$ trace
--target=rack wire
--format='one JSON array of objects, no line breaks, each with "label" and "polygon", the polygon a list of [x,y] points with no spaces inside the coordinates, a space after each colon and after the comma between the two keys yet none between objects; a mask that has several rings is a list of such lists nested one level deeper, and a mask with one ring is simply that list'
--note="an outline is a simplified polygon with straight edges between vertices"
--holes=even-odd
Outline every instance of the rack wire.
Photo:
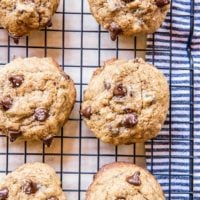
[{"label": "rack wire", "polygon": [[[194,95],[194,66],[193,59],[191,55],[191,46],[194,24],[194,0],[190,0],[190,14],[182,17],[189,17],[191,22],[190,33],[186,49],[190,59],[189,68],[177,68],[174,64],[173,31],[172,33],[173,17],[179,16],[172,12],[173,4],[172,0],[171,12],[168,15],[166,20],[169,25],[169,33],[160,32],[161,35],[169,34],[169,46],[165,48],[155,44],[156,33],[149,37],[150,42],[147,48],[141,48],[138,44],[138,38],[120,38],[115,42],[110,41],[108,33],[97,24],[91,15],[86,0],[75,1],[73,0],[62,0],[58,10],[53,18],[53,27],[38,32],[32,33],[30,37],[23,38],[18,45],[15,45],[12,40],[3,29],[0,29],[0,65],[2,66],[11,61],[13,57],[20,56],[24,57],[33,56],[52,56],[75,81],[78,96],[77,97],[75,107],[69,120],[55,140],[51,148],[45,148],[42,144],[25,142],[18,142],[11,144],[5,136],[1,136],[0,141],[0,178],[13,170],[19,165],[27,162],[38,161],[47,163],[54,167],[60,176],[63,188],[69,200],[72,199],[82,200],[94,174],[104,164],[116,161],[124,161],[135,162],[137,157],[143,158],[147,160],[148,169],[157,177],[163,188],[167,199],[176,199],[180,200],[189,199],[195,199],[194,194],[200,191],[194,191]],[[80,104],[81,104],[84,90],[94,69],[101,65],[104,60],[114,57],[132,58],[140,55],[145,52],[148,60],[155,64],[157,63],[156,55],[169,55],[168,65],[162,65],[158,66],[165,74],[168,78],[170,86],[171,97],[169,114],[166,122],[161,132],[160,136],[146,144],[146,154],[135,155],[136,149],[136,145],[114,147],[110,145],[102,143],[93,136],[86,127],[79,114]],[[183,84],[179,83],[174,80],[175,74],[185,72],[189,74],[189,79]],[[187,151],[174,156],[174,152],[179,150],[174,148],[174,143],[179,143],[188,147]],[[176,98],[176,91],[184,90],[188,95],[188,99],[184,100]],[[180,161],[182,161],[188,164],[188,168],[181,170],[177,170],[175,164]],[[179,113],[173,111],[180,106],[185,107],[185,113],[181,108]],[[159,163],[158,159],[167,161],[163,163]],[[174,182],[180,184],[181,187],[175,186]],[[179,128],[184,124],[185,130]],[[166,147],[167,149],[160,147],[161,144]]]}]

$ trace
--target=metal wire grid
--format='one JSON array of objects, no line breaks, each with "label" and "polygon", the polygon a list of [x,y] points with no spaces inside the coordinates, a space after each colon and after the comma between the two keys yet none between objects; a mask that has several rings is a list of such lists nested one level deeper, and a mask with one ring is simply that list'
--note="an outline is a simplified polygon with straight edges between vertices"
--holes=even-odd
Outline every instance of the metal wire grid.
[{"label": "metal wire grid", "polygon": [[[187,51],[191,59],[190,68],[185,70],[189,70],[190,76],[190,83],[189,88],[190,94],[190,98],[188,102],[170,102],[170,108],[167,122],[165,123],[169,126],[168,138],[159,137],[150,142],[151,150],[150,154],[134,156],[136,149],[136,145],[127,146],[113,147],[102,143],[90,134],[82,121],[78,112],[82,98],[83,91],[90,77],[92,71],[105,60],[112,57],[123,57],[130,58],[140,56],[143,52],[148,53],[152,53],[153,63],[155,51],[165,52],[169,53],[170,64],[168,68],[163,67],[162,69],[169,78],[170,90],[172,94],[174,87],[182,87],[182,85],[173,85],[171,78],[172,72],[178,70],[172,66],[172,27],[170,24],[170,33],[169,48],[165,49],[152,47],[145,49],[138,46],[138,39],[134,38],[129,40],[119,39],[114,43],[109,41],[109,37],[107,32],[101,29],[96,23],[89,12],[86,0],[82,0],[78,2],[71,0],[63,0],[54,18],[53,27],[34,34],[21,40],[17,47],[4,31],[0,29],[0,64],[3,65],[10,61],[14,55],[29,56],[53,56],[61,65],[65,71],[71,75],[75,82],[78,94],[75,107],[69,121],[62,130],[59,136],[57,136],[51,149],[47,149],[43,146],[39,144],[26,143],[18,143],[10,145],[9,141],[5,136],[1,136],[0,145],[0,158],[1,162],[0,169],[0,178],[21,164],[32,161],[40,161],[48,163],[55,168],[61,179],[63,188],[68,199],[84,199],[85,192],[95,173],[102,165],[109,162],[122,160],[135,162],[136,157],[142,157],[148,160],[150,165],[150,171],[154,174],[154,159],[163,157],[169,159],[169,171],[164,173],[168,181],[168,188],[164,186],[167,199],[178,199],[173,196],[181,194],[173,191],[171,187],[173,174],[171,174],[171,160],[175,158],[172,154],[172,142],[179,139],[171,138],[172,132],[172,121],[172,105],[178,103],[189,105],[190,114],[189,121],[183,123],[189,123],[190,131],[190,136],[184,140],[190,143],[189,155],[184,158],[189,159],[190,166],[188,174],[180,175],[189,177],[189,186],[187,194],[189,199],[193,199],[193,172],[194,154],[193,149],[194,143],[193,139],[194,100],[194,69],[190,46],[193,31],[194,1],[190,0],[191,8],[191,12],[190,16],[191,22],[191,31]],[[153,155],[153,150],[156,142],[169,141],[169,151],[168,155],[158,156]],[[168,16],[171,25],[172,23],[172,9]],[[159,174],[155,174],[159,178]],[[90,40],[94,41],[91,44]],[[180,154],[180,159],[183,158]]]},{"label": "metal wire grid", "polygon": [[[190,23],[188,38],[186,48],[181,50],[186,51],[185,56],[188,57],[188,67],[180,67],[182,60],[175,62],[175,56],[173,51],[177,46],[174,45],[178,36],[175,30],[173,33],[173,29],[178,30],[176,27],[171,28],[176,18],[181,16],[173,12],[173,0],[168,20],[169,24],[169,33],[159,33],[159,37],[161,35],[169,34],[169,46],[163,55],[169,54],[169,70],[166,74],[169,80],[171,97],[169,114],[167,120],[163,129],[164,134],[160,136],[156,139],[151,141],[150,145],[151,145],[150,159],[147,158],[151,164],[151,170],[155,175],[157,171],[163,171],[161,170],[154,170],[156,162],[156,157],[161,159],[165,158],[168,159],[169,164],[168,169],[168,174],[166,171],[162,174],[157,174],[158,178],[163,181],[163,186],[166,190],[166,196],[170,199],[199,199],[195,195],[200,191],[194,191],[194,122],[194,66],[192,53],[192,47],[191,47],[194,29],[194,6],[195,2],[193,1],[188,2],[190,9],[190,15],[182,15],[181,17],[189,19]],[[159,142],[159,145],[163,144],[166,147],[168,143],[169,153],[167,157],[166,153],[164,156],[159,156],[151,155],[156,152],[155,150],[156,146]],[[179,74],[181,70],[186,71],[183,73],[187,73],[189,78],[183,83],[176,83],[173,78],[175,73]],[[152,59],[152,62],[158,64],[156,57],[157,54],[155,48],[155,34],[152,38],[152,45],[153,51],[151,59]],[[185,143],[188,148],[186,152],[184,152],[184,147],[183,145],[182,150],[178,156],[173,152],[179,152],[179,149],[174,149],[174,143],[179,143],[185,145]],[[178,131],[175,130],[178,123],[180,127],[181,126],[187,126],[189,130],[183,131],[187,134],[180,138],[181,129]],[[176,90],[180,91],[185,90],[187,94],[187,98],[183,100],[179,97],[176,97]],[[174,109],[178,105],[184,107],[188,112],[187,114],[179,112],[175,114]],[[177,170],[174,165],[179,161],[183,165],[186,163],[188,164],[188,170],[186,165],[185,170],[179,169]],[[165,66],[160,68],[165,71]],[[175,135],[175,132],[179,132],[179,135]],[[164,163],[160,165],[161,169]],[[188,184],[180,184],[183,182]],[[177,182],[174,185],[173,181]],[[170,134],[166,134],[167,131]],[[176,188],[173,186],[179,186]],[[178,166],[181,168],[183,166]],[[156,163],[159,165],[159,162]],[[178,65],[179,67],[175,67]]]}]

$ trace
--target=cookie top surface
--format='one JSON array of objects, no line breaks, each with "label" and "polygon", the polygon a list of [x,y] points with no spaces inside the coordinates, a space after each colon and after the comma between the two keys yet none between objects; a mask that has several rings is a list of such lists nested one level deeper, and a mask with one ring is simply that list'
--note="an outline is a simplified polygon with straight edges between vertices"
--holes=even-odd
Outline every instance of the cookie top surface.
[{"label": "cookie top surface", "polygon": [[57,63],[51,58],[42,58],[32,57],[30,58],[18,58],[8,64],[0,70],[0,132],[9,136],[11,141],[13,141],[18,138],[29,140],[42,140],[46,143],[50,142],[53,136],[55,136],[68,118],[74,105],[76,94],[75,87],[73,82],[68,75],[65,74]]},{"label": "cookie top surface", "polygon": [[0,183],[0,200],[55,200],[66,200],[65,196],[61,188],[59,179],[55,172],[55,170],[46,164],[35,162],[37,163],[28,163],[21,166],[11,173],[6,176]]},{"label": "cookie top surface", "polygon": [[96,137],[100,138],[102,141],[117,145],[120,144],[129,144],[137,142],[143,142],[156,136],[160,130],[167,114],[169,103],[169,91],[168,84],[163,74],[156,68],[140,59],[125,61],[127,60],[114,60],[107,61],[104,66],[96,70],[84,94],[84,100],[82,106],[81,112],[88,127],[95,133]]},{"label": "cookie top surface", "polygon": [[112,0],[89,0],[90,8],[92,13],[96,19],[104,28],[109,30],[111,35],[111,39],[114,40],[116,39],[117,35],[121,34],[124,35],[134,35],[144,33],[152,33],[156,31],[160,27],[162,22],[163,22],[169,8],[169,0]]},{"label": "cookie top surface", "polygon": [[93,182],[90,186],[87,192],[86,196],[86,200],[144,200],[164,200],[165,198],[161,187],[154,177],[147,171],[133,164],[128,163],[118,162],[119,163],[114,163],[103,166],[100,170],[96,175]]},{"label": "cookie top surface", "polygon": [[52,16],[55,12],[58,6],[59,2],[59,0],[15,0],[9,1],[5,0],[1,0],[0,7],[0,25],[7,30],[12,37],[20,37],[28,34],[33,30],[37,30],[43,28],[48,25],[50,20]]}]

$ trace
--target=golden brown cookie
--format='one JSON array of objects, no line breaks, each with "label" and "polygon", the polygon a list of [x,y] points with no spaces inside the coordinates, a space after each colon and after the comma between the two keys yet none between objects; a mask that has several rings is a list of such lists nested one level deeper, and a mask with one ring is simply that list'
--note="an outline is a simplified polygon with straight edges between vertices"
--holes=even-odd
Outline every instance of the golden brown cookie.
[{"label": "golden brown cookie", "polygon": [[42,140],[48,147],[51,144],[53,137],[57,134],[68,118],[75,102],[76,92],[74,84],[70,77],[68,76],[52,58],[42,58],[33,57],[29,58],[18,58],[13,61],[0,70],[0,132],[9,136],[11,143],[17,139],[30,140]]},{"label": "golden brown cookie", "polygon": [[169,90],[167,80],[161,72],[153,66],[145,62],[142,59],[128,60],[119,59],[121,60],[112,59],[114,60],[107,61],[104,66],[95,71],[89,84],[84,94],[84,100],[82,104],[81,112],[87,125],[97,137],[104,141],[115,145],[124,144],[129,144],[137,142],[143,142],[156,136],[160,130],[166,117],[169,105]]},{"label": "golden brown cookie", "polygon": [[170,4],[169,0],[111,0],[88,0],[90,7],[91,12],[96,19],[98,23],[102,25],[106,29],[110,32],[111,39],[114,40],[116,39],[118,35],[123,35],[128,36],[140,34],[145,33],[152,33],[156,31],[161,25],[164,20],[169,9],[169,4]]},{"label": "golden brown cookie", "polygon": [[0,200],[66,200],[66,198],[61,188],[59,179],[55,172],[55,170],[46,164],[40,163],[36,162],[38,163],[28,163],[21,166],[11,173],[6,176],[0,183]]},{"label": "golden brown cookie", "polygon": [[6,0],[1,0],[0,3],[0,25],[8,31],[11,37],[15,38],[16,43],[17,42],[17,38],[27,35],[33,30],[38,30],[45,27],[50,25],[51,18],[52,16],[55,12],[58,6],[59,2],[59,0],[14,0],[10,1]]},{"label": "golden brown cookie", "polygon": [[165,200],[165,198],[161,187],[155,178],[149,172],[145,170],[140,167],[133,164],[121,162],[117,162],[103,166],[97,174],[96,174],[94,179],[87,192],[86,196],[86,200]]}]

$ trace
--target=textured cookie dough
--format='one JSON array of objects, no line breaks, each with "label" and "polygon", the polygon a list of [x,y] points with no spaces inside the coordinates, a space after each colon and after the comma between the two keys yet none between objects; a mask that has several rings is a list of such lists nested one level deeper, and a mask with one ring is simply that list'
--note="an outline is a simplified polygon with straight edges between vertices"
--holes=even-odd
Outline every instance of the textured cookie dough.
[{"label": "textured cookie dough", "polygon": [[86,196],[86,200],[165,200],[165,198],[161,187],[154,177],[147,171],[133,164],[128,163],[118,162],[119,163],[114,163],[103,166],[97,174],[94,179],[87,192]]},{"label": "textured cookie dough", "polygon": [[42,58],[33,57],[29,58],[18,58],[8,64],[0,70],[0,132],[9,136],[11,143],[17,139],[30,140],[41,140],[49,147],[53,138],[57,134],[68,118],[70,114],[74,104],[76,96],[76,90],[73,82],[67,74],[65,74],[58,64],[51,58]]},{"label": "textured cookie dough", "polygon": [[120,144],[129,144],[137,142],[143,142],[156,136],[159,132],[166,117],[169,105],[169,91],[168,84],[163,74],[158,69],[138,58],[138,59],[126,61],[122,59],[120,60],[113,59],[105,62],[104,66],[96,70],[84,94],[84,100],[82,106],[81,112],[88,127],[95,133],[96,137],[101,139],[102,141],[117,145]]},{"label": "textured cookie dough", "polygon": [[0,200],[66,200],[66,198],[60,186],[60,181],[57,175],[56,176],[55,170],[46,164],[40,163],[29,163],[21,166],[11,173],[6,176],[0,183]]},{"label": "textured cookie dough", "polygon": [[10,1],[6,0],[0,0],[0,25],[7,30],[12,37],[17,38],[28,34],[33,30],[37,30],[45,27],[50,25],[51,18],[52,16],[55,12],[58,6],[59,2],[59,0],[14,0]]},{"label": "textured cookie dough", "polygon": [[96,18],[97,22],[110,32],[111,40],[115,40],[119,34],[128,36],[135,35],[143,33],[152,33],[156,31],[160,27],[166,16],[168,9],[169,11],[170,4],[169,0],[88,0],[92,14]]}]

